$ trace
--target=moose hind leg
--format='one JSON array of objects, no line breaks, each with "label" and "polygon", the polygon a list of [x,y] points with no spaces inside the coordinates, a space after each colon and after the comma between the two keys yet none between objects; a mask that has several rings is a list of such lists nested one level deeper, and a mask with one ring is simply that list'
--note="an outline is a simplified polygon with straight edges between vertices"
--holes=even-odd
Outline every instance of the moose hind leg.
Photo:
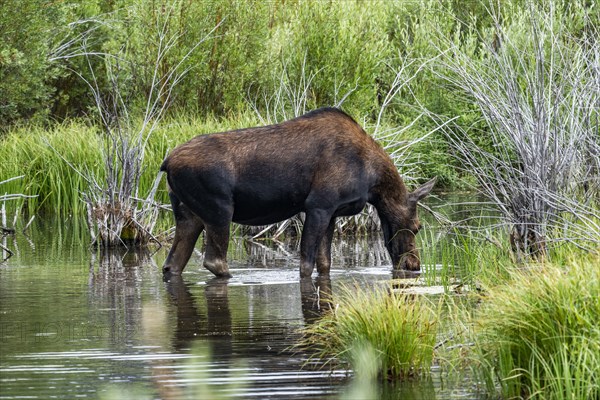
[{"label": "moose hind leg", "polygon": [[229,240],[229,224],[224,226],[220,226],[206,225],[206,249],[204,261],[204,267],[218,277],[231,277],[226,259]]},{"label": "moose hind leg", "polygon": [[194,214],[193,214],[185,204],[181,203],[175,194],[169,192],[176,224],[175,236],[173,243],[163,267],[163,272],[178,275],[182,272],[189,260],[193,251],[196,242],[200,234],[204,228],[203,222]]}]

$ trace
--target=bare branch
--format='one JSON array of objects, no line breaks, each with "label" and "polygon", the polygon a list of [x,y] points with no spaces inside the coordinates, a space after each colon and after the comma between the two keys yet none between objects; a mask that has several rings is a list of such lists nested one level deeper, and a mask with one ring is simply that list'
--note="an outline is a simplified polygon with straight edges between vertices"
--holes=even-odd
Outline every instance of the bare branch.
[{"label": "bare branch", "polygon": [[[487,46],[479,60],[469,56],[456,44],[447,42],[448,51],[433,71],[468,95],[478,105],[487,127],[492,149],[485,148],[475,143],[469,130],[456,123],[449,124],[442,118],[429,114],[436,122],[446,124],[443,130],[457,157],[467,171],[477,179],[479,191],[495,204],[505,222],[512,230],[513,249],[526,253],[545,253],[547,243],[565,241],[575,242],[582,247],[599,242],[600,234],[598,214],[598,184],[600,177],[598,162],[600,92],[598,88],[600,66],[599,59],[600,46],[598,41],[565,37],[562,27],[553,13],[558,12],[552,2],[547,10],[528,1],[528,14],[513,25],[503,26],[497,14],[492,14],[497,36],[502,38],[500,47]],[[518,31],[519,35],[507,34],[510,29]],[[518,43],[513,37],[521,38]]]},{"label": "bare branch", "polygon": [[[126,42],[116,54],[106,54],[89,50],[88,44],[100,26],[111,26],[111,22],[99,16],[91,20],[79,21],[74,26],[91,25],[86,31],[66,40],[53,52],[56,59],[67,59],[84,56],[88,70],[85,77],[82,71],[72,71],[86,83],[94,100],[96,109],[104,131],[102,153],[105,171],[105,180],[101,182],[89,171],[81,171],[59,154],[62,159],[88,182],[89,187],[82,197],[87,204],[87,219],[93,243],[106,246],[133,244],[144,245],[151,241],[157,241],[152,232],[155,226],[159,209],[153,199],[157,192],[161,174],[156,179],[145,200],[139,200],[139,184],[143,171],[143,161],[148,140],[169,107],[174,88],[190,70],[185,64],[202,43],[210,39],[223,21],[218,24],[203,37],[198,40],[176,64],[164,72],[161,68],[165,59],[177,48],[184,33],[172,34],[169,28],[178,4],[174,2],[157,18],[156,43],[157,47],[150,84],[141,125],[136,129],[122,80],[130,72],[131,64],[127,61]],[[101,85],[92,58],[99,58],[104,61],[105,78],[108,84],[106,88]],[[132,11],[137,11],[134,5]]]}]

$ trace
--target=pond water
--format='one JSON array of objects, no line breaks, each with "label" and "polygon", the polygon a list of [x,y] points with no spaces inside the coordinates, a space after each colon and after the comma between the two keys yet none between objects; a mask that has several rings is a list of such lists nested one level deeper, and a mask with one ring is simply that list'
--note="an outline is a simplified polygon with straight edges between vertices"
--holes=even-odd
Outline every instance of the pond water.
[{"label": "pond water", "polygon": [[[160,269],[169,248],[163,248],[152,254],[145,252],[96,254],[89,249],[82,224],[39,218],[26,235],[18,234],[4,239],[4,244],[15,252],[14,256],[0,266],[0,399],[27,398],[47,399],[54,398],[149,398],[172,399],[195,398],[345,398],[352,395],[352,375],[350,371],[321,369],[315,363],[306,365],[306,355],[288,350],[298,338],[298,329],[318,317],[324,306],[314,288],[329,288],[355,281],[366,284],[391,279],[391,267],[380,238],[376,235],[362,238],[336,237],[333,250],[334,264],[329,280],[315,278],[299,282],[297,242],[232,240],[229,258],[233,279],[218,280],[201,267],[201,253],[194,254],[182,277],[164,282]],[[476,398],[466,383],[464,388],[448,385],[434,372],[430,380],[377,388],[374,398],[442,399],[451,398]]]}]

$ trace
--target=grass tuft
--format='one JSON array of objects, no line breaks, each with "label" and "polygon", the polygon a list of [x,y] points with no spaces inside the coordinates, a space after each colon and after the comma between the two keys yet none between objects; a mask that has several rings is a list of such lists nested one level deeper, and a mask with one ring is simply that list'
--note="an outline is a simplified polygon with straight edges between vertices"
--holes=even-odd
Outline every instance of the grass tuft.
[{"label": "grass tuft", "polygon": [[403,294],[391,291],[386,287],[372,287],[364,288],[357,285],[340,287],[334,300],[332,310],[315,323],[304,329],[304,337],[300,344],[301,348],[312,350],[315,357],[326,360],[336,360],[350,365],[357,376],[361,376],[364,363],[357,363],[356,355],[366,348],[376,357],[377,375],[386,379],[405,379],[428,373],[432,363],[437,331],[437,307],[429,300],[423,297]]},{"label": "grass tuft", "polygon": [[563,266],[551,265],[533,266],[526,270],[516,270],[512,272],[510,282],[489,290],[487,299],[476,317],[475,339],[476,359],[475,368],[491,393],[499,392],[503,397],[510,398],[516,397],[554,399],[591,399],[600,397],[600,381],[598,371],[600,363],[600,280],[599,259],[591,257],[574,260]]}]

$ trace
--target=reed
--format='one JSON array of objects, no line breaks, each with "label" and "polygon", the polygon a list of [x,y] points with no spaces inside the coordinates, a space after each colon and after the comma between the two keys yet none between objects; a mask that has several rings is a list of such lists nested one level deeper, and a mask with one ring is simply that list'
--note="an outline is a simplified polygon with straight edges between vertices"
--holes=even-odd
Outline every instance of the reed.
[{"label": "reed", "polygon": [[423,297],[416,297],[395,292],[386,287],[374,287],[366,288],[355,285],[340,287],[332,301],[332,310],[324,315],[322,319],[304,329],[304,336],[298,347],[313,350],[313,357],[333,361],[334,359],[350,365],[357,375],[362,375],[363,363],[357,363],[356,355],[369,348],[369,353],[375,355],[378,375],[384,379],[406,379],[428,373],[432,363],[437,332],[437,308],[433,302]]},{"label": "reed", "polygon": [[421,279],[425,285],[442,285],[447,292],[482,286],[492,286],[505,282],[508,277],[508,271],[514,266],[510,248],[505,238],[505,233],[501,230],[491,228],[485,229],[480,226],[469,226],[458,223],[447,225],[432,224],[430,221],[417,237],[417,245],[419,249],[422,270]]}]

